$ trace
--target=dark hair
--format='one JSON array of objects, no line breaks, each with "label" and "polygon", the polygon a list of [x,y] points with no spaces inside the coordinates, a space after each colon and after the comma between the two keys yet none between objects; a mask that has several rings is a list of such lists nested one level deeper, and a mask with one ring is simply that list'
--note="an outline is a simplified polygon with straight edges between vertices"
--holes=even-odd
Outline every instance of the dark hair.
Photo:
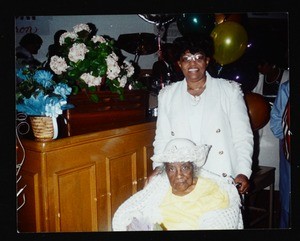
[{"label": "dark hair", "polygon": [[63,29],[56,31],[54,35],[54,43],[59,44],[59,40],[62,34],[68,31],[66,30]]},{"label": "dark hair", "polygon": [[24,47],[28,45],[29,44],[37,44],[42,45],[43,41],[41,37],[39,35],[32,33],[28,33],[22,37],[19,43],[22,47]]},{"label": "dark hair", "polygon": [[95,24],[90,22],[87,23],[87,24],[89,27],[91,31],[89,35],[91,38],[92,36],[93,38],[94,34],[95,36],[98,30]]},{"label": "dark hair", "polygon": [[202,34],[204,35],[187,36],[176,38],[173,43],[174,44],[175,54],[174,54],[176,59],[179,60],[182,54],[183,54],[188,50],[193,54],[198,52],[202,52],[203,53],[208,57],[212,57],[214,53],[214,48],[213,39],[208,35],[206,35]]}]

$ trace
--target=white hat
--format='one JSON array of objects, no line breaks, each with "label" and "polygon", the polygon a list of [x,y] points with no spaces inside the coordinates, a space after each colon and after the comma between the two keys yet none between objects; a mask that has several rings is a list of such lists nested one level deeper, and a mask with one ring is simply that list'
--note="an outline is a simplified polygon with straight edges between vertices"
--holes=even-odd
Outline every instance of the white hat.
[{"label": "white hat", "polygon": [[176,138],[168,142],[163,152],[164,153],[157,154],[151,157],[151,159],[155,162],[159,163],[170,162],[192,162],[196,164],[199,168],[205,164],[211,145],[202,145],[198,146],[192,141],[188,139],[184,138]]}]

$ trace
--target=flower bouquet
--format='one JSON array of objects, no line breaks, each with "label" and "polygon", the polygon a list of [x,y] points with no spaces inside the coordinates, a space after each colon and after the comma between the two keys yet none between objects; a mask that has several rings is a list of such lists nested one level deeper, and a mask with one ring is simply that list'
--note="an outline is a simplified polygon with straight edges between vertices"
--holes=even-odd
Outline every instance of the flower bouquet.
[{"label": "flower bouquet", "polygon": [[[49,71],[37,68],[38,69],[32,69],[28,67],[25,67],[18,70],[16,74],[18,81],[16,87],[16,108],[17,112],[26,114],[30,117],[32,125],[37,124],[36,125],[45,124],[44,128],[39,126],[36,134],[33,126],[34,135],[39,134],[38,138],[43,139],[45,136],[44,130],[50,129],[46,135],[52,135],[54,140],[57,136],[57,125],[56,118],[63,113],[63,110],[73,108],[73,105],[67,103],[67,96],[71,94],[71,88],[65,83],[58,83],[53,80],[53,74]],[[42,119],[37,117],[42,117]]]},{"label": "flower bouquet", "polygon": [[125,60],[118,50],[115,46],[115,41],[111,38],[98,35],[92,37],[88,36],[91,30],[87,24],[79,24],[73,27],[73,31],[63,33],[60,38],[61,52],[61,56],[56,55],[51,57],[50,63],[50,67],[59,81],[68,84],[68,86],[72,87],[72,94],[77,94],[79,90],[84,90],[85,92],[90,94],[90,99],[95,102],[99,102],[99,97],[96,93],[96,90],[100,88],[107,88],[114,93],[119,94],[120,99],[124,99],[124,89],[126,85],[131,89],[138,89],[143,87],[138,82],[133,79],[135,69],[132,63]]}]

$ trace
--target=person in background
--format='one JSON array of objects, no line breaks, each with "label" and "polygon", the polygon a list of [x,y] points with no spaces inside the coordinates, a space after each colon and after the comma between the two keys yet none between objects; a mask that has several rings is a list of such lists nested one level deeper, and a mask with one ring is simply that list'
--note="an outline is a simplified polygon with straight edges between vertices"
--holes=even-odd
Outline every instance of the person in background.
[{"label": "person in background", "polygon": [[154,80],[154,81],[158,81],[158,83],[162,83],[164,85],[170,84],[171,82],[175,82],[183,79],[184,77],[181,70],[178,65],[176,60],[174,58],[174,51],[173,44],[171,43],[163,43],[161,46],[161,51],[159,54],[159,60],[155,62],[154,63],[152,67],[152,76]]},{"label": "person in background", "polygon": [[[290,219],[291,187],[291,174],[290,157],[286,154],[289,153],[289,147],[286,148],[285,137],[291,135],[288,129],[285,133],[285,129],[283,125],[285,110],[289,110],[286,108],[289,107],[289,79],[279,86],[279,90],[273,106],[271,110],[270,121],[270,128],[275,137],[279,139],[279,154],[280,158],[279,163],[279,182],[280,204],[281,208],[280,215],[280,219],[279,228],[290,228]],[[287,117],[289,119],[289,113]]]},{"label": "person in background", "polygon": [[[281,47],[280,43],[274,40],[275,41],[268,41],[259,49],[258,60],[258,64],[259,78],[257,84],[251,92],[261,94],[270,105],[270,111],[278,92],[279,87],[282,83],[286,82],[289,78],[289,70],[285,63],[286,61],[286,52],[284,47]],[[269,166],[274,166],[276,169],[276,176],[279,176],[279,170],[278,166],[280,157],[279,156],[279,141],[273,134],[270,128],[270,120],[263,128],[262,128],[254,132],[255,137],[256,145],[255,153],[257,157],[256,161],[258,165]],[[277,179],[275,179],[275,189],[278,189],[279,184]]]},{"label": "person in background", "polygon": [[162,153],[153,155],[151,159],[162,164],[159,174],[142,190],[132,196],[119,206],[113,217],[112,223],[113,231],[137,231],[160,230],[188,230],[211,229],[243,229],[243,222],[241,212],[241,200],[233,181],[230,177],[219,177],[206,172],[201,169],[206,160],[211,146],[205,145],[198,146],[189,139],[181,138],[175,138],[168,143]]},{"label": "person in background", "polygon": [[258,64],[259,75],[259,79],[257,85],[251,90],[255,93],[257,93],[262,94],[267,101],[268,101],[272,107],[272,105],[277,95],[279,87],[280,84],[286,81],[289,77],[289,71],[290,70],[281,68],[277,63],[276,65],[276,60],[272,59],[272,56],[268,55],[264,55],[266,56],[262,57]]},{"label": "person in background", "polygon": [[[213,42],[210,36],[202,35],[204,36],[193,36],[177,38],[174,42],[176,49],[176,58],[185,78],[165,87],[159,92],[158,99],[158,113],[156,125],[155,139],[153,143],[154,149],[154,154],[158,154],[162,152],[169,141],[175,138],[187,138],[200,145],[205,143],[212,146],[209,157],[203,168],[220,176],[231,176],[238,185],[238,191],[242,194],[246,193],[249,188],[249,179],[252,173],[253,134],[247,109],[241,88],[237,82],[219,78],[213,78],[207,71],[207,67],[213,55]],[[145,185],[151,182],[151,178],[159,172],[159,167],[161,164],[154,161],[153,166],[154,170],[147,180]]]},{"label": "person in background", "polygon": [[48,49],[47,58],[47,62],[45,66],[48,69],[50,69],[50,65],[49,67],[50,61],[52,56],[56,55],[60,56],[61,54],[61,46],[59,41],[60,37],[63,33],[67,32],[67,30],[62,29],[57,31],[56,31],[54,35],[54,40],[53,44],[49,45]]},{"label": "person in background", "polygon": [[42,63],[33,56],[39,53],[38,52],[41,47],[43,43],[43,42],[42,38],[38,35],[34,33],[28,33],[22,37],[19,43],[19,46],[16,47],[16,52],[15,50],[16,58],[16,69],[18,69],[25,66],[33,67],[37,67],[42,65]]}]

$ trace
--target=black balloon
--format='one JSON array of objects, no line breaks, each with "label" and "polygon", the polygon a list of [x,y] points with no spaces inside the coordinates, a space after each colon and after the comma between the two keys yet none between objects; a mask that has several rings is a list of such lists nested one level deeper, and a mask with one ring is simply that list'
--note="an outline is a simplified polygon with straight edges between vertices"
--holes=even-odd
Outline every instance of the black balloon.
[{"label": "black balloon", "polygon": [[187,14],[186,13],[179,15],[177,18],[177,26],[180,33],[184,36],[188,35],[203,34],[207,34],[209,35],[215,26],[215,15],[213,14]]},{"label": "black balloon", "polygon": [[253,56],[252,57],[251,53],[246,51],[244,55],[239,59],[233,63],[222,66],[220,64],[216,63],[211,63],[208,70],[211,74],[212,76],[231,80],[235,80],[237,82],[241,84],[241,89],[245,92],[251,91],[257,84],[259,76],[259,70],[258,72],[257,62]]}]

